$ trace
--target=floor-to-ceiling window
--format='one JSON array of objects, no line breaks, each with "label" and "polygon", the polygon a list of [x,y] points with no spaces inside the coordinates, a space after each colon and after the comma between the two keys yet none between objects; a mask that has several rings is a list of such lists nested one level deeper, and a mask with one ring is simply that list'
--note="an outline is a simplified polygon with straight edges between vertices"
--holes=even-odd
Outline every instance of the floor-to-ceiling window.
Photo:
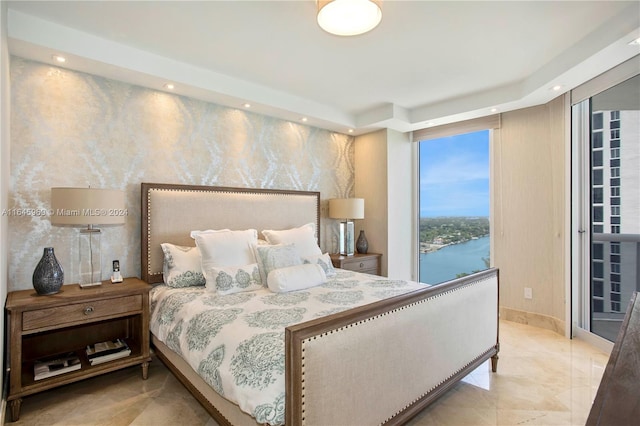
[{"label": "floor-to-ceiling window", "polygon": [[635,75],[572,105],[573,204],[574,210],[573,239],[574,323],[578,328],[611,341],[615,341],[633,291],[640,291],[640,75]]},{"label": "floor-to-ceiling window", "polygon": [[427,139],[419,141],[419,276],[421,282],[436,284],[488,268],[490,264],[490,208],[489,162],[490,130],[472,132],[431,139]]}]

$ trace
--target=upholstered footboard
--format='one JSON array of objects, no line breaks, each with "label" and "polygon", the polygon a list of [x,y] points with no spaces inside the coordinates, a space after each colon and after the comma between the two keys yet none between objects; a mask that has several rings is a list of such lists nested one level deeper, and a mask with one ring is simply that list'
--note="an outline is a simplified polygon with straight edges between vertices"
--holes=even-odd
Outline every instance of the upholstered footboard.
[{"label": "upholstered footboard", "polygon": [[498,270],[492,269],[449,282],[369,305],[332,316],[330,321],[319,319],[289,327],[286,331],[286,366],[287,382],[286,425],[326,425],[330,424],[351,425],[396,424],[405,422],[487,359],[492,358],[492,367],[495,372],[498,349]]}]

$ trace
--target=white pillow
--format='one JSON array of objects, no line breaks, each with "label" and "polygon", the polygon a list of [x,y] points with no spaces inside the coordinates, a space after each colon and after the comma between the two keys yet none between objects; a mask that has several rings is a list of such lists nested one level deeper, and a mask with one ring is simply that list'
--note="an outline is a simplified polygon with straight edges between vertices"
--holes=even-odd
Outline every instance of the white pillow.
[{"label": "white pillow", "polygon": [[228,229],[213,230],[209,229],[209,230],[202,231],[200,230],[194,230],[190,232],[190,234],[191,238],[195,239],[195,236],[202,233],[213,233],[218,232],[231,231]]},{"label": "white pillow", "polygon": [[258,265],[256,263],[238,267],[212,267],[207,271],[207,275],[212,277],[212,280],[208,280],[206,284],[207,289],[222,295],[255,290],[263,288],[263,286],[259,272]]},{"label": "white pillow", "polygon": [[277,269],[297,265],[302,264],[302,260],[298,252],[297,247],[293,244],[287,244],[289,245],[257,246],[254,247],[256,257],[263,285],[267,285],[267,279],[270,272]]},{"label": "white pillow", "polygon": [[161,246],[164,254],[163,271],[163,278],[166,285],[178,288],[184,287],[205,285],[205,280],[201,266],[200,253],[197,247],[192,247],[180,246],[168,243],[162,243]]},{"label": "white pillow", "polygon": [[303,264],[274,270],[269,273],[267,281],[269,289],[273,292],[279,293],[305,289],[323,284],[326,280],[326,276],[324,271],[320,265],[316,264]]},{"label": "white pillow", "polygon": [[302,260],[304,264],[317,264],[321,266],[325,273],[327,277],[334,277],[337,273],[334,267],[330,257],[328,253],[325,253],[319,256],[303,257]]},{"label": "white pillow", "polygon": [[213,267],[241,266],[257,263],[256,262],[252,247],[257,244],[257,232],[255,229],[240,231],[221,230],[217,231],[211,230],[205,231],[191,232],[200,251],[201,257],[201,266],[207,283],[211,282],[215,284],[215,277],[211,275]]},{"label": "white pillow", "polygon": [[311,223],[299,227],[286,230],[263,230],[262,233],[265,237],[268,243],[273,245],[282,244],[295,244],[301,257],[318,256],[323,254],[318,245],[315,235],[315,224]]}]

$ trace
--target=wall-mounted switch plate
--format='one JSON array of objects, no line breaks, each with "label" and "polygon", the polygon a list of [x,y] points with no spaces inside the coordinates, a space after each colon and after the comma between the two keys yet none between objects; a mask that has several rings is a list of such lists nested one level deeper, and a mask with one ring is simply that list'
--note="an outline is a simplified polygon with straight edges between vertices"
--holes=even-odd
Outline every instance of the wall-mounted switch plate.
[{"label": "wall-mounted switch plate", "polygon": [[532,288],[526,287],[524,289],[524,298],[527,299],[532,299]]}]

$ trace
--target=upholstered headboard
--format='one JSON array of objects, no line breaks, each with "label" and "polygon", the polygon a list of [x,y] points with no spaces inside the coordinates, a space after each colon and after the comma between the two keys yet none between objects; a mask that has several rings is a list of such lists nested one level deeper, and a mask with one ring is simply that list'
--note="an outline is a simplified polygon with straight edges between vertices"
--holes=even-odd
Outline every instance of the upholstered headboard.
[{"label": "upholstered headboard", "polygon": [[163,256],[160,243],[169,243],[193,247],[195,243],[189,233],[194,230],[219,229],[242,230],[252,228],[258,230],[260,239],[262,230],[269,229],[279,230],[301,226],[308,223],[315,223],[319,243],[320,215],[320,192],[237,188],[167,184],[142,183],[141,263],[142,267],[142,279],[150,283],[162,282]]}]

